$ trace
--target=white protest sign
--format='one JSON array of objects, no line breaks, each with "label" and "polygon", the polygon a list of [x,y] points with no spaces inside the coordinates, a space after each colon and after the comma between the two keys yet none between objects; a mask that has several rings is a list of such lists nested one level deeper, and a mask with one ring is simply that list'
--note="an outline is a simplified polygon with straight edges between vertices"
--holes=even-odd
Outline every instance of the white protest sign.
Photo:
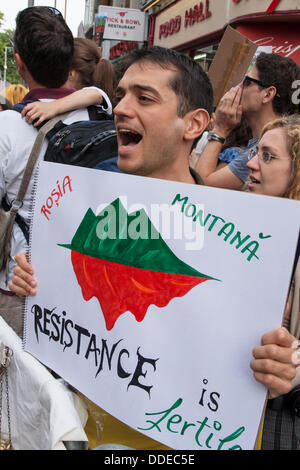
[{"label": "white protest sign", "polygon": [[106,6],[100,6],[98,12],[95,16],[95,30],[97,33],[97,22],[99,18],[99,27],[101,27],[103,17],[105,20],[105,25],[103,37],[105,39],[142,42],[145,40],[146,20],[146,13],[136,9],[119,8]]},{"label": "white protest sign", "polygon": [[39,169],[30,242],[31,258],[38,281],[38,294],[26,300],[24,349],[32,354],[106,411],[140,432],[175,449],[253,449],[266,395],[266,389],[254,380],[250,365],[253,347],[260,344],[262,334],[280,326],[288,290],[299,229],[300,202],[206,187],[42,162]]}]

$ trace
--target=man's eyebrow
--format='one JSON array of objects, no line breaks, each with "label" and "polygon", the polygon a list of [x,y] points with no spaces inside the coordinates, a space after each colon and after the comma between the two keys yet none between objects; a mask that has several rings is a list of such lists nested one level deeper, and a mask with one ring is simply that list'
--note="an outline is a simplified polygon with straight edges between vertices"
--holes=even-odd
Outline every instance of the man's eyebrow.
[{"label": "man's eyebrow", "polygon": [[[132,90],[147,91],[152,93],[156,96],[159,97],[161,96],[159,92],[153,87],[146,85],[145,85],[134,84],[129,87],[130,90]],[[122,86],[118,86],[116,89],[116,93],[120,92],[124,94],[125,90]]]}]

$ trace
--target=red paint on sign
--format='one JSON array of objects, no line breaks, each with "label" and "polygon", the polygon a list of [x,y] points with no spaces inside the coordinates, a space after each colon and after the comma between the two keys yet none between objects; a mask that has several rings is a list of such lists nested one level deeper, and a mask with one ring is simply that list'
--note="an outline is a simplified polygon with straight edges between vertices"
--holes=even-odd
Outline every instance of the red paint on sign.
[{"label": "red paint on sign", "polygon": [[72,250],[71,255],[73,268],[79,284],[82,290],[83,298],[87,301],[95,296],[98,300],[102,310],[106,325],[107,330],[111,330],[119,317],[127,311],[132,312],[138,322],[141,322],[144,318],[150,305],[153,304],[160,308],[165,307],[174,297],[182,297],[194,287],[199,284],[208,280],[209,278],[152,271],[146,269],[142,269],[120,264],[96,258],[73,251]]}]

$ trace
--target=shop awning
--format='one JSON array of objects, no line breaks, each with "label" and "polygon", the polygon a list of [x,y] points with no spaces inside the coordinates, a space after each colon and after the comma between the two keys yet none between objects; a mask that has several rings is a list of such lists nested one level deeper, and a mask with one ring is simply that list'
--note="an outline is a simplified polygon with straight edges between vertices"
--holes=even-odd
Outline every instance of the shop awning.
[{"label": "shop awning", "polygon": [[257,23],[249,23],[241,25],[236,28],[239,32],[255,43],[260,46],[273,46],[273,53],[292,58],[299,66],[300,64],[300,47],[299,28],[297,32],[297,24],[292,22],[288,23],[275,22],[269,23]]}]

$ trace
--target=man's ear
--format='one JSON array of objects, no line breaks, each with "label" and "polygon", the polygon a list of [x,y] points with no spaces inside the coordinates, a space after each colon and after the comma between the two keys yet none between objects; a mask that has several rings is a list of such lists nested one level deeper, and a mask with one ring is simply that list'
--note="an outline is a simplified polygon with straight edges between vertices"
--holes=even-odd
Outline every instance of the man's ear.
[{"label": "man's ear", "polygon": [[204,109],[198,108],[198,109],[188,112],[184,118],[186,125],[184,134],[184,138],[187,140],[192,141],[200,136],[207,127],[210,120],[209,113]]},{"label": "man's ear", "polygon": [[24,74],[27,70],[27,68],[25,64],[21,58],[19,54],[20,53],[15,52],[14,55],[15,61],[17,68],[19,74],[23,77]]},{"label": "man's ear", "polygon": [[271,86],[265,89],[264,90],[263,103],[267,103],[273,101],[277,93],[277,90],[275,86]]}]

